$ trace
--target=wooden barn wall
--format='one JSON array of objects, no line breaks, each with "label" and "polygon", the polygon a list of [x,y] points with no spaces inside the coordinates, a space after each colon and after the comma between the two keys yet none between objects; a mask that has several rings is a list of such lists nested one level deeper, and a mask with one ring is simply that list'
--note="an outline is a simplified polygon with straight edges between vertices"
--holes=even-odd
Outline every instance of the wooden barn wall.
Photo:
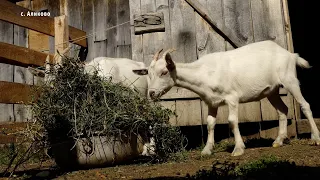
[{"label": "wooden barn wall", "polygon": [[[27,30],[19,26],[8,23],[0,20],[0,42],[3,42],[20,46],[24,47],[28,47],[28,41]],[[23,67],[4,64],[0,62],[0,81],[6,81],[10,82],[23,83],[32,85],[34,82],[34,77],[27,69]],[[21,104],[4,104],[0,103],[0,122],[19,122],[26,121],[31,118],[30,110],[28,106]],[[18,5],[28,8],[28,4],[18,3]]]},{"label": "wooden barn wall", "polygon": [[[102,56],[132,58],[131,43],[130,17],[129,4],[129,0],[65,0],[67,5],[67,12],[65,13],[68,17],[69,24],[74,27],[81,29],[87,32],[88,52],[86,60],[90,60],[96,57]],[[54,17],[60,15],[60,6],[59,1],[49,0],[49,10]],[[79,51],[80,47],[75,45],[72,45],[73,54]],[[51,52],[54,52],[54,42],[52,37],[51,40]],[[123,25],[112,28],[114,26],[122,23]]]},{"label": "wooden barn wall", "polygon": [[[68,5],[65,13],[68,17],[69,24],[87,32],[88,49],[87,60],[100,56],[119,57],[124,57],[143,62],[149,65],[155,52],[161,49],[174,48],[178,49],[172,54],[174,61],[189,63],[208,53],[229,50],[233,47],[228,43],[217,33],[183,0],[66,0]],[[247,43],[255,42],[268,39],[273,40],[285,48],[287,48],[285,25],[283,14],[282,0],[266,0],[262,1],[250,0],[198,0],[202,5],[207,8],[217,22],[218,27],[224,25],[232,30],[235,35]],[[163,97],[162,105],[177,111],[177,116],[170,119],[171,124],[183,126],[206,124],[207,108],[197,95],[185,89],[179,88],[174,88]],[[240,105],[239,116],[239,122],[254,122],[259,123],[257,137],[274,138],[277,134],[278,118],[276,112],[266,98],[260,101]],[[163,12],[165,20],[165,32],[160,32],[138,35],[134,35],[134,28],[129,24],[133,24],[134,16],[150,12]],[[27,47],[38,47],[30,42],[37,42],[30,37],[25,29],[5,22],[0,22],[0,41]],[[36,78],[32,77],[24,68],[2,64],[0,64],[0,80],[7,81],[22,82],[30,84],[36,82]],[[23,121],[30,116],[22,105],[0,104],[0,121]],[[293,98],[288,92],[282,91],[282,98],[289,108],[289,136],[294,136],[296,131],[293,107]],[[60,15],[60,5],[58,0],[47,0],[45,5],[52,17]],[[228,111],[226,107],[220,107],[216,121],[220,124],[227,124],[227,117]],[[54,54],[54,38],[46,36],[40,38],[49,42],[49,47],[42,47]],[[74,45],[72,51],[73,55],[80,48]],[[42,7],[33,6],[36,10]],[[114,25],[125,24],[112,28]]]},{"label": "wooden barn wall", "polygon": [[[172,53],[173,61],[186,63],[191,62],[208,53],[229,50],[234,48],[228,43],[208,25],[198,13],[184,0],[130,0],[130,14],[131,24],[133,24],[134,16],[152,12],[163,12],[165,20],[165,32],[158,32],[135,35],[133,29],[131,30],[132,48],[132,59],[138,61],[144,61],[148,66],[155,52],[161,49],[175,48],[178,50]],[[264,40],[273,40],[283,47],[287,49],[287,44],[284,19],[283,14],[282,0],[266,0],[262,1],[250,0],[198,0],[203,6],[207,8],[210,14],[217,22],[218,27],[224,24],[228,28],[232,30],[232,33],[247,44]],[[206,125],[207,107],[194,93],[184,89],[174,88],[163,97],[162,105],[177,111],[177,117],[172,117],[170,121],[173,124],[182,126],[195,125]],[[260,124],[256,136],[267,138],[275,138],[277,134],[278,121],[273,121],[278,119],[277,113],[266,98],[258,102],[253,102],[240,105],[239,114],[239,121],[244,123],[247,122],[257,122]],[[289,108],[288,136],[296,136],[296,131],[293,108],[293,99],[291,95],[282,89],[280,94],[285,103]],[[228,111],[227,106],[219,108],[217,120],[217,124],[224,124],[228,123],[227,119]]]}]

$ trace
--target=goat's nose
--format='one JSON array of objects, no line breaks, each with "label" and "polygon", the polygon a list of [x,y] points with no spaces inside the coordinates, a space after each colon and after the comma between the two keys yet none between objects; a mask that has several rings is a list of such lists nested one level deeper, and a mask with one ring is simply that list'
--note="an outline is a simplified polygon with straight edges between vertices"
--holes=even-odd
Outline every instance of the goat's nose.
[{"label": "goat's nose", "polygon": [[150,97],[154,97],[155,93],[155,91],[151,91],[153,90],[149,91],[149,93]]}]

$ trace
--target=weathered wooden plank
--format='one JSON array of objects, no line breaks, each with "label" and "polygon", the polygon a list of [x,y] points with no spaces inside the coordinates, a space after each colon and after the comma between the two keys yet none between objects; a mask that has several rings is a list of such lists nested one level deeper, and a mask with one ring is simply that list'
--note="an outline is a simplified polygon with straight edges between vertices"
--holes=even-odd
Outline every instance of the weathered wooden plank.
[{"label": "weathered wooden plank", "polygon": [[[13,25],[6,22],[0,21],[0,42],[4,42],[8,43],[13,44]],[[14,120],[13,105],[11,104],[1,104],[0,102],[0,115],[1,119],[0,121],[12,121]],[[7,81],[12,82],[13,80],[13,66],[8,64],[4,64],[0,63],[0,81]],[[2,49],[3,48],[0,48],[0,52]]]},{"label": "weathered wooden plank", "polygon": [[[135,29],[131,28],[131,33],[132,51],[132,58],[133,60],[143,62],[143,42],[142,35],[135,35],[134,30]],[[130,11],[130,24],[134,24],[134,19],[135,19],[134,15],[136,14],[140,14],[141,9],[141,5],[140,0],[131,0],[129,1]]]},{"label": "weathered wooden plank", "polygon": [[4,81],[0,81],[0,93],[1,91],[0,98],[0,103],[11,104],[26,104],[30,102],[31,100],[32,91],[31,87],[33,87],[30,85],[19,83],[8,82]]},{"label": "weathered wooden plank", "polygon": [[[176,103],[173,99],[173,101],[160,101],[160,103],[162,106],[171,110],[174,112],[176,111]],[[177,117],[174,115],[172,115],[169,120],[169,123],[174,126],[180,125],[178,124],[177,123]]]},{"label": "weathered wooden plank", "polygon": [[54,18],[55,20],[55,58],[55,63],[61,63],[61,57],[58,53],[58,52],[60,53],[64,51],[65,49],[69,47],[68,36],[69,38],[69,32],[67,28],[68,26],[68,22],[67,17],[66,15],[62,15]]},{"label": "weathered wooden plank", "polygon": [[[28,11],[31,12],[31,10],[18,6],[8,1],[0,1],[0,6],[2,10],[1,12],[0,10],[0,20],[1,20],[13,23],[17,25],[37,31],[51,36],[54,36],[54,19],[49,17],[43,16],[35,17],[26,15]],[[69,26],[70,36],[71,41],[76,38],[86,36],[86,33],[83,31],[75,28],[71,26]],[[81,40],[73,43],[80,45],[84,47],[87,47],[86,40]],[[21,17],[21,13],[23,14]]]},{"label": "weathered wooden plank", "polygon": [[[24,67],[14,66],[14,82],[27,84],[32,85],[34,80],[33,75],[29,72],[27,68]],[[14,118],[15,122],[19,122],[26,121],[32,118],[30,109],[31,108],[24,105],[16,104],[14,106]],[[28,39],[27,33],[27,29],[24,28],[16,25],[14,25],[14,44],[18,46],[24,47],[28,47],[28,42],[27,37]]]},{"label": "weathered wooden plank", "polygon": [[126,45],[117,45],[116,49],[117,55],[115,56],[122,58],[126,58],[131,59],[132,57],[132,49],[130,44]]},{"label": "weathered wooden plank", "polygon": [[0,122],[0,129],[1,131],[5,130],[8,133],[15,132],[22,129],[26,128],[28,124],[27,122],[6,122],[2,123],[0,119],[1,124]]},{"label": "weathered wooden plank", "polygon": [[[268,139],[270,138],[275,140],[278,135],[279,125],[279,121],[277,120],[275,121],[265,121],[260,123],[261,125],[260,137],[263,138]],[[295,137],[297,133],[296,130],[296,124],[295,120],[293,120],[289,119],[288,121],[287,132],[288,138]]]},{"label": "weathered wooden plank", "polygon": [[[66,14],[68,18],[68,22],[70,26],[80,29],[82,29],[82,0],[68,0],[67,4],[68,14]],[[79,49],[80,51],[81,46],[75,45],[76,44],[71,44],[70,56],[73,57],[77,57],[78,55]]]},{"label": "weathered wooden plank", "polygon": [[130,23],[124,23],[130,21],[129,1],[125,0],[118,0],[120,1],[116,1],[117,15],[117,24],[122,24],[122,25],[117,27],[117,36],[116,53],[116,57],[120,57],[132,59],[131,40],[131,28]]},{"label": "weathered wooden plank", "polygon": [[[50,17],[55,17],[60,15],[60,1],[49,1],[48,11],[50,12]],[[54,37],[50,36],[49,39],[49,52],[52,54],[56,53],[55,52],[55,44]]]},{"label": "weathered wooden plank", "polygon": [[[49,53],[49,38],[52,37],[39,32],[27,29],[26,32],[27,30],[28,41],[27,39],[28,44],[28,48],[34,50],[41,52]],[[37,0],[32,0],[34,1],[24,1],[17,3],[19,5],[25,8],[30,9],[34,11],[48,11],[49,1]],[[43,79],[42,77],[34,76],[33,79],[33,84],[37,84],[37,83],[42,81]],[[31,2],[31,8],[30,6],[30,2]]]},{"label": "weathered wooden plank", "polygon": [[189,126],[202,125],[201,112],[200,98],[196,100],[177,100],[176,103],[177,122],[177,124],[175,125],[182,126]]},{"label": "weathered wooden plank", "polygon": [[[144,58],[143,62],[147,65],[151,64],[150,63],[153,59],[154,54],[158,51],[160,47],[157,46],[159,46],[157,40],[157,33],[150,33],[146,34],[143,34],[142,38],[143,42],[143,54],[144,54],[143,58]],[[141,5],[140,12],[142,14],[150,13],[154,13],[156,10],[156,5],[155,1],[141,1]],[[135,19],[139,17],[134,16],[135,18]]]},{"label": "weathered wooden plank", "polygon": [[0,134],[0,144],[6,144],[13,143],[17,142],[17,139],[15,135],[4,135]]},{"label": "weathered wooden plank", "polygon": [[[300,134],[311,133],[311,130],[309,122],[307,119],[300,119],[302,120],[297,120],[297,130],[298,132],[296,133]],[[316,118],[314,119],[316,124],[319,130],[320,128],[320,118]]]},{"label": "weathered wooden plank", "polygon": [[[17,134],[13,134],[25,129],[28,125],[28,123],[26,122],[4,122],[6,123],[0,123],[0,144],[4,144],[15,143],[17,142],[18,138]],[[1,122],[1,119],[0,121]]]},{"label": "weathered wooden plank", "polygon": [[[40,52],[28,48],[20,47],[22,46],[17,46],[10,44],[0,42],[0,63],[2,63],[20,66],[24,67],[33,66],[44,66],[45,60],[48,54]],[[50,59],[52,60],[54,55],[50,55]]]},{"label": "weathered wooden plank", "polygon": [[164,15],[163,13],[159,13],[155,12],[157,13],[148,13],[140,15],[135,15],[136,19],[135,18],[134,23],[135,35],[143,34],[147,33],[160,32],[165,32]]},{"label": "weathered wooden plank", "polygon": [[202,17],[210,24],[212,28],[216,31],[223,37],[234,47],[240,47],[246,44],[242,41],[244,40],[242,39],[237,38],[237,37],[228,26],[224,26],[224,24],[221,24],[220,23],[221,27],[216,26],[218,25],[215,19],[214,19],[210,16],[209,11],[196,0],[186,0],[199,14]]},{"label": "weathered wooden plank", "polygon": [[[216,120],[216,123],[219,124],[228,124],[228,107],[225,105],[221,106],[218,109]],[[201,101],[202,105],[201,103],[203,118],[203,123],[204,125],[207,124],[208,107],[206,103],[203,101]]]},{"label": "weathered wooden plank", "polygon": [[[261,104],[262,118],[263,121],[273,120],[277,120],[279,119],[277,111],[275,109],[268,100],[269,99],[265,98],[261,100]],[[288,114],[287,118],[289,119],[293,119],[294,114],[293,109],[293,100],[291,94],[287,95],[289,96],[282,96],[281,98],[288,108]]]},{"label": "weathered wooden plank", "polygon": [[49,36],[32,30],[28,30],[28,48],[38,51],[43,52],[49,52]]},{"label": "weathered wooden plank", "polygon": [[95,42],[105,41],[107,38],[107,31],[104,31],[105,28],[107,28],[107,13],[108,9],[107,1],[103,0],[104,1],[93,1],[94,3],[94,19],[95,19],[94,23],[95,33],[96,31],[94,38],[95,36]]},{"label": "weathered wooden plank", "polygon": [[[116,27],[111,29],[110,29],[106,32],[107,34],[106,48],[108,57],[116,57],[117,55],[116,51],[117,43],[117,37],[122,35],[118,35],[117,32],[118,27]],[[106,22],[107,26],[104,28],[116,26],[117,24],[117,2],[113,0],[108,0],[107,3],[107,11]]]},{"label": "weathered wooden plank", "polygon": [[[35,11],[43,11],[48,10],[49,2],[49,0],[32,0],[31,3],[31,8],[28,8]],[[30,2],[24,1],[25,2],[29,3]],[[26,8],[28,7],[24,6],[22,6]]]},{"label": "weathered wooden plank", "polygon": [[196,35],[195,20],[195,16],[193,8],[185,1],[176,1],[170,0],[170,12],[171,30],[172,44],[173,48],[177,49],[177,51],[173,52],[172,55],[173,60],[177,62],[182,62],[186,63],[195,61],[197,59],[196,50],[197,45],[196,44]]},{"label": "weathered wooden plank", "polygon": [[[240,104],[238,112],[239,118],[239,123],[250,122],[260,122],[261,120],[260,102],[252,102],[248,103]],[[217,124],[227,124],[228,122],[228,112],[229,114],[228,108],[226,105],[222,105],[224,106],[219,107],[217,117]],[[204,124],[207,124],[206,119],[207,114],[208,116],[208,107],[203,101],[202,103],[202,112],[204,116]]]},{"label": "weathered wooden plank", "polygon": [[[82,0],[83,9],[82,16],[82,27],[84,31],[88,34],[92,34],[94,30],[94,7],[93,0]],[[87,39],[88,46],[88,50],[86,60],[91,60],[95,57],[94,46],[94,42],[95,36],[88,36]]]},{"label": "weathered wooden plank", "polygon": [[64,15],[69,16],[69,9],[68,5],[69,1],[67,0],[59,0],[60,2],[60,16]]},{"label": "weathered wooden plank", "polygon": [[261,41],[264,40],[272,40],[279,44],[281,46],[286,49],[287,47],[285,36],[283,16],[281,6],[281,1],[279,0],[265,0],[263,1],[251,1],[252,16],[254,33],[255,42]]},{"label": "weathered wooden plank", "polygon": [[253,42],[253,36],[252,21],[250,11],[250,0],[243,0],[239,1],[229,0],[223,0],[224,16],[224,20],[226,28],[231,30],[231,37],[233,36],[238,38],[242,43],[242,45],[248,44]]},{"label": "weathered wooden plank", "polygon": [[160,12],[164,14],[164,18],[165,32],[161,32],[155,33],[157,37],[156,39],[157,43],[157,51],[161,49],[161,48],[165,50],[171,48],[172,48],[171,23],[170,13],[169,6],[169,1],[167,0],[157,0],[156,3],[156,12]]},{"label": "weathered wooden plank", "polygon": [[[292,35],[290,20],[288,6],[288,1],[286,0],[282,0],[282,7],[284,19],[285,30],[286,36],[287,48],[289,52],[294,52],[293,42]],[[294,109],[295,115],[295,120],[301,119],[301,113],[300,115],[301,109],[300,111],[300,106],[297,102],[296,99],[293,98]]]},{"label": "weathered wooden plank", "polygon": [[[198,58],[199,58],[209,53],[216,52],[225,51],[225,42],[224,38],[217,33],[196,11],[195,14],[196,22],[195,20],[196,28],[196,34],[197,48],[197,52]],[[211,17],[215,17],[215,19],[219,19],[219,23],[220,25],[223,23],[222,8],[221,0],[199,0],[199,2],[202,6],[207,7],[208,10]],[[214,10],[210,10],[214,8]]]}]

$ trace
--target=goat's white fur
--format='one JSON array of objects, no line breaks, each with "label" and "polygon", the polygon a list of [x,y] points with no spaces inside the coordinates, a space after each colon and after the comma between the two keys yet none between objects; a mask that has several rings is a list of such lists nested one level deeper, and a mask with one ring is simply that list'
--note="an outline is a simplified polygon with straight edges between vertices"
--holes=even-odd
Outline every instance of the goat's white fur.
[{"label": "goat's white fur", "polygon": [[[104,77],[110,78],[112,83],[116,83],[121,82],[125,85],[134,89],[138,90],[144,96],[148,97],[148,82],[149,78],[146,76],[140,76],[132,72],[133,69],[142,68],[146,67],[143,62],[139,62],[124,58],[97,57],[90,61],[86,62],[85,67],[85,71],[90,74],[97,70],[99,76]],[[151,137],[149,142],[144,143],[142,155],[147,155],[154,154],[154,147],[155,143],[153,137]],[[148,140],[143,138],[145,142]]]},{"label": "goat's white fur", "polygon": [[[308,103],[304,98],[301,93],[298,80],[296,74],[296,65],[305,68],[310,68],[309,63],[297,54],[291,53],[272,41],[260,41],[262,42],[253,43],[230,51],[213,53],[202,56],[199,60],[187,64],[183,63],[174,63],[169,53],[164,53],[162,58],[156,61],[152,61],[148,69],[140,69],[149,74],[150,79],[149,92],[151,98],[159,97],[168,91],[174,86],[182,87],[190,90],[198,94],[203,101],[208,105],[208,114],[207,121],[208,137],[206,145],[202,151],[203,155],[211,154],[214,143],[214,129],[216,122],[217,111],[219,106],[226,104],[229,109],[228,121],[231,126],[235,139],[235,147],[232,153],[233,156],[243,155],[245,146],[239,131],[238,122],[238,111],[239,103],[258,101],[266,97],[276,109],[279,115],[279,129],[278,136],[273,143],[274,147],[282,146],[284,140],[287,136],[287,119],[288,109],[281,99],[278,92],[281,85],[290,92],[301,106],[303,112],[309,121],[311,128],[312,139],[315,140],[316,144],[320,145],[319,131],[314,120]],[[140,70],[134,70],[135,73],[140,74]]]}]

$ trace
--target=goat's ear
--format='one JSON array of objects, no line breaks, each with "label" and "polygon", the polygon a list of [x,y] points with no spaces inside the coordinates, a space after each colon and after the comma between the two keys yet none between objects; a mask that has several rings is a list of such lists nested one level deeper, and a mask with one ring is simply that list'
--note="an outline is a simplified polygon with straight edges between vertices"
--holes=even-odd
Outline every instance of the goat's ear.
[{"label": "goat's ear", "polygon": [[148,69],[134,69],[132,70],[133,72],[134,73],[138,75],[147,75],[148,73]]},{"label": "goat's ear", "polygon": [[173,71],[175,68],[175,64],[172,59],[170,54],[168,52],[165,56],[165,59],[167,64],[167,68],[169,71]]}]

